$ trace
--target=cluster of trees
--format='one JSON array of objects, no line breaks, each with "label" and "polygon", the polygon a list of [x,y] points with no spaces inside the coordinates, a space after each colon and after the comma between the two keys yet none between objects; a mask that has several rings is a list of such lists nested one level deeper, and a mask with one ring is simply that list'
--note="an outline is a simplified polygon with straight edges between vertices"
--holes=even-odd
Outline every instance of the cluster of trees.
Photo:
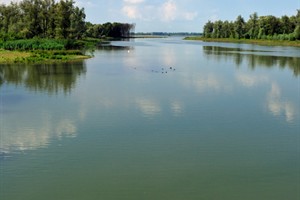
[{"label": "cluster of trees", "polygon": [[289,17],[285,15],[280,18],[271,15],[267,16],[259,16],[256,12],[251,15],[248,21],[245,21],[241,15],[238,16],[235,21],[223,21],[219,20],[214,22],[208,21],[205,25],[203,29],[203,33],[204,37],[209,38],[234,38],[239,39],[243,38],[248,39],[264,39],[287,40],[300,40],[300,10],[297,10],[297,15]]},{"label": "cluster of trees", "polygon": [[87,22],[86,25],[86,29],[85,36],[88,37],[96,38],[107,37],[130,37],[135,28],[135,24],[121,23],[113,22],[115,23],[110,23],[110,22],[103,24],[93,24],[89,22]]},{"label": "cluster of trees", "polygon": [[8,5],[0,4],[0,40],[23,39],[28,39],[36,37],[41,38],[79,39],[83,37],[93,37],[98,38],[103,36],[116,37],[125,37],[129,36],[130,32],[134,27],[132,24],[108,23],[102,25],[98,24],[92,24],[85,21],[86,15],[83,8],[76,7],[74,0],[62,0],[58,1],[54,0],[23,0],[17,4],[12,2]]},{"label": "cluster of trees", "polygon": [[68,0],[57,2],[54,0],[24,0],[19,3],[12,3],[8,5],[0,5],[0,37],[3,39],[17,38],[18,39],[26,39],[35,37],[48,38],[72,38],[76,39],[81,38],[85,30],[85,18],[86,16],[83,8],[76,7],[73,0]]}]

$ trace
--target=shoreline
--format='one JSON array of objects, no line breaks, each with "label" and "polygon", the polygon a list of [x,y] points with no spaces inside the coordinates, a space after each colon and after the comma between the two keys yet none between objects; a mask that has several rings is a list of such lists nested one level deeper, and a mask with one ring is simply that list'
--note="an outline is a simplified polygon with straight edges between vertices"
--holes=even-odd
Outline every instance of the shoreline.
[{"label": "shoreline", "polygon": [[187,37],[183,39],[186,40],[190,40],[208,42],[216,42],[233,43],[252,44],[258,45],[271,46],[287,46],[296,47],[300,47],[300,42],[299,40],[293,41],[286,41],[274,40],[267,40],[249,39],[241,39],[223,38],[212,38],[194,37]]},{"label": "shoreline", "polygon": [[0,64],[28,64],[53,63],[57,63],[70,62],[80,60],[88,59],[92,57],[93,56],[85,55],[80,51],[78,50],[59,50],[61,51],[56,50],[40,51],[41,50],[35,51],[28,51],[8,50],[0,49]]}]

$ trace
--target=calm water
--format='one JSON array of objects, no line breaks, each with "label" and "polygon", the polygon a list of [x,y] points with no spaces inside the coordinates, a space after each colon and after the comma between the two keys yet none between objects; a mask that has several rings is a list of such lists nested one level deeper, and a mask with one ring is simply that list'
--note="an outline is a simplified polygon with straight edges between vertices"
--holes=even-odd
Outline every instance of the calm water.
[{"label": "calm water", "polygon": [[179,38],[166,39],[137,39],[133,41],[117,41],[94,52],[94,58],[82,62],[62,65],[18,66],[20,65],[0,66],[0,132],[0,200],[97,200],[197,200],[201,199],[228,200],[300,200],[300,49],[288,47],[271,47],[237,44],[210,43],[183,41]]}]

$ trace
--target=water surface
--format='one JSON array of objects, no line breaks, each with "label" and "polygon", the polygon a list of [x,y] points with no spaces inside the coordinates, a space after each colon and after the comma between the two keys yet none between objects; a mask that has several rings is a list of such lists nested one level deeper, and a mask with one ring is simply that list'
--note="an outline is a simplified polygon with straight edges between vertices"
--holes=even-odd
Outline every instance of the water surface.
[{"label": "water surface", "polygon": [[82,62],[56,65],[0,65],[0,129],[1,133],[0,148],[0,200],[71,199],[131,199],[192,200],[196,199],[249,200],[265,200],[300,199],[300,193],[300,115],[300,63],[299,48],[287,47],[270,47],[241,44],[209,43],[188,41],[183,41],[179,38],[166,38],[162,39],[138,39],[130,41],[117,41],[94,52],[94,58]]}]

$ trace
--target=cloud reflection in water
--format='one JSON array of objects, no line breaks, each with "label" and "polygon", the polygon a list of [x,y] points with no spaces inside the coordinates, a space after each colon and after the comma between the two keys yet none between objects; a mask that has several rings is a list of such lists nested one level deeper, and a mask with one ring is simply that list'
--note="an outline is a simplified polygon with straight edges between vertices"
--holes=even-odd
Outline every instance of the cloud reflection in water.
[{"label": "cloud reflection in water", "polygon": [[287,122],[292,122],[294,119],[296,107],[293,103],[289,101],[283,100],[280,87],[275,83],[272,83],[271,87],[271,91],[268,93],[267,98],[267,102],[268,108],[273,115],[275,116],[279,116],[283,113],[285,117]]}]

